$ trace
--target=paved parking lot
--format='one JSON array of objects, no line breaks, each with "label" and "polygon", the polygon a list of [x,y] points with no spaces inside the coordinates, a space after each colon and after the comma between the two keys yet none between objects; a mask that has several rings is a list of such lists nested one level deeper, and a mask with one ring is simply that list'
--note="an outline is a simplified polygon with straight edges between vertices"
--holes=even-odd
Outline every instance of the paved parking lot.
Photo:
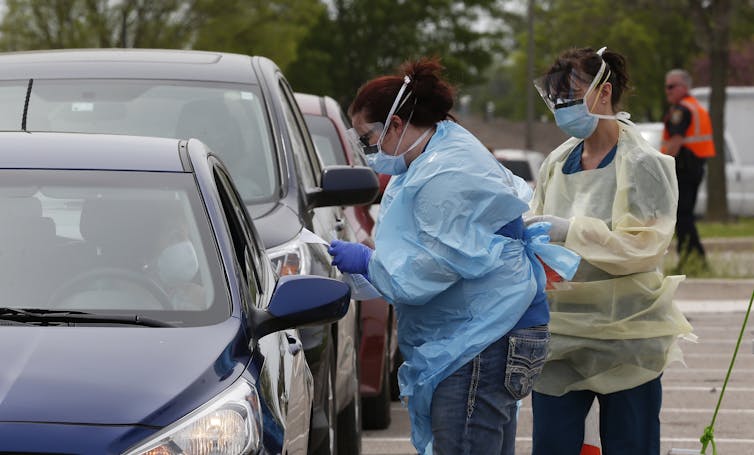
[{"label": "paved parking lot", "polygon": [[[690,319],[698,339],[697,343],[682,342],[686,365],[672,364],[663,377],[664,396],[661,416],[662,428],[661,454],[666,455],[671,448],[700,448],[699,438],[710,423],[744,317],[749,298],[754,290],[754,281],[747,280],[733,283],[725,281],[689,282],[679,293],[681,307]],[[754,323],[750,320],[715,423],[714,432],[718,453],[728,455],[751,455],[754,451],[754,330]],[[387,454],[404,455],[416,453],[408,439],[409,423],[407,412],[399,403],[393,403],[391,428],[383,431],[369,431],[364,433],[362,454],[367,455]],[[528,398],[521,409],[517,442],[517,453],[521,455],[531,453],[531,406]],[[709,299],[709,295],[718,295],[717,299]],[[712,453],[711,445],[707,450],[707,455]],[[691,299],[695,296],[703,298]]]}]

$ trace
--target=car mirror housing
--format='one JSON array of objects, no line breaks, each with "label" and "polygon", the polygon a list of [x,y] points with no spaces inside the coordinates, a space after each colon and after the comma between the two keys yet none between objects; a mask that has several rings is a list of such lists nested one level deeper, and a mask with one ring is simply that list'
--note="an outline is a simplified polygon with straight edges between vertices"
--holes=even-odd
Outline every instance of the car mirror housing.
[{"label": "car mirror housing", "polygon": [[301,326],[320,324],[329,324],[343,317],[347,312],[349,307],[351,291],[348,285],[340,281],[316,276],[302,275],[289,275],[279,278],[277,285],[267,309],[253,309],[250,315],[251,328],[255,339],[259,339],[268,334],[278,331]]},{"label": "car mirror housing", "polygon": [[377,175],[371,168],[362,166],[332,165],[324,168],[321,175],[321,187],[307,193],[307,201],[310,208],[332,206],[370,204],[378,197],[379,183]]}]

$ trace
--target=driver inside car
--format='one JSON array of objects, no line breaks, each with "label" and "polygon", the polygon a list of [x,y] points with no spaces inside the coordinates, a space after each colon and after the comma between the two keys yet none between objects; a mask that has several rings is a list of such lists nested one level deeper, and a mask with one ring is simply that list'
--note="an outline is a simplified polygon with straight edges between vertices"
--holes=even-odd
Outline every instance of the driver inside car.
[{"label": "driver inside car", "polygon": [[173,223],[169,223],[158,238],[158,253],[154,260],[143,266],[166,292],[174,309],[181,310],[197,310],[206,308],[206,296],[202,286],[197,284],[196,280],[199,270],[199,263],[196,251],[184,226],[178,226]]}]

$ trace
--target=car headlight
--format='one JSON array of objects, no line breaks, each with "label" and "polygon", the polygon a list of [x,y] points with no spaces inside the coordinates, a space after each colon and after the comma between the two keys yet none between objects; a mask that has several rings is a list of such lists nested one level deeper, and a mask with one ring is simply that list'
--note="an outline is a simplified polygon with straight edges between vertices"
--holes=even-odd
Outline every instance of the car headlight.
[{"label": "car headlight", "polygon": [[258,395],[254,386],[242,379],[210,401],[124,454],[125,455],[232,455],[257,453],[260,447],[262,435],[262,418]]},{"label": "car headlight", "polygon": [[268,255],[278,276],[304,274],[309,274],[311,260],[307,244],[302,241],[298,235],[296,238],[277,247],[268,250]]}]

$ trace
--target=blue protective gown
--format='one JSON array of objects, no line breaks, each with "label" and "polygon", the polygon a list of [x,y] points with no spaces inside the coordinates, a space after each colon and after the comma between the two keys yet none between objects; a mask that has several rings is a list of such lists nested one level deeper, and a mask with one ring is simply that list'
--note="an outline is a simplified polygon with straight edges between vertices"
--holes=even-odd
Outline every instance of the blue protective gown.
[{"label": "blue protective gown", "polygon": [[424,152],[412,162],[406,173],[393,177],[383,196],[375,239],[375,250],[368,267],[369,280],[395,308],[398,322],[398,343],[405,361],[398,374],[402,398],[407,399],[412,427],[412,442],[421,454],[431,453],[432,440],[430,410],[432,394],[439,383],[513,328],[529,306],[538,288],[544,286],[544,273],[540,263],[533,257],[535,252],[557,270],[572,275],[579,258],[561,247],[548,244],[546,235],[532,239],[531,228],[523,241],[495,234],[499,228],[518,218],[527,211],[532,192],[528,185],[497,162],[493,155],[472,134],[454,122],[444,121],[439,123]]}]

